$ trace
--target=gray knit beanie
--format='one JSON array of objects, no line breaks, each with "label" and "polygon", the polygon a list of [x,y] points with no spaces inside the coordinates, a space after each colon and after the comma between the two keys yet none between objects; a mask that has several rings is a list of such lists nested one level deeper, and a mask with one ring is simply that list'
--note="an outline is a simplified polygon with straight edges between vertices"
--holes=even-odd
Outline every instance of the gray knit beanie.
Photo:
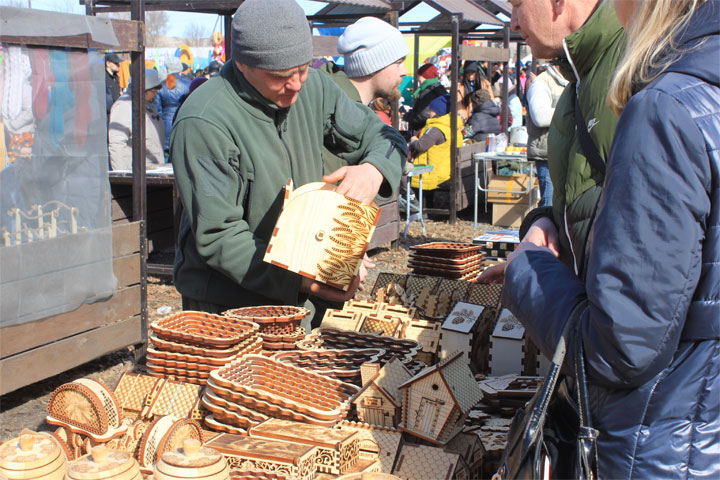
[{"label": "gray knit beanie", "polygon": [[338,52],[343,55],[345,60],[344,71],[351,78],[366,76],[378,71],[408,55],[409,51],[401,32],[389,24],[375,17],[363,17],[345,29],[344,33],[338,39],[337,48]]},{"label": "gray knit beanie", "polygon": [[303,9],[293,0],[245,0],[237,10],[232,20],[232,58],[248,66],[271,70],[283,70],[309,63],[312,59],[313,52],[311,31]]}]

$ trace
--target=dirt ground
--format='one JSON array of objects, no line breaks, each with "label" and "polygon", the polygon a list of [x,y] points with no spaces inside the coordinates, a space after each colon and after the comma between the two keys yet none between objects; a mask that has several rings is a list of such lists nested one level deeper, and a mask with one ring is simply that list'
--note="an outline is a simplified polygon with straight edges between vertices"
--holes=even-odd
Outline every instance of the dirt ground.
[{"label": "dirt ground", "polygon": [[[0,443],[18,435],[23,428],[34,430],[49,430],[54,429],[44,421],[48,399],[53,390],[63,384],[84,377],[100,380],[113,389],[122,373],[129,371],[144,372],[144,364],[140,362],[136,363],[134,349],[130,347],[107,355],[71,370],[0,397]],[[366,291],[358,293],[357,298],[369,298],[369,293],[379,272],[407,273],[408,248],[413,245],[434,241],[452,241],[471,242],[473,238],[489,230],[498,229],[486,223],[478,223],[477,227],[473,227],[472,209],[469,208],[460,213],[458,221],[453,225],[443,220],[426,220],[426,231],[424,236],[419,222],[412,222],[406,239],[401,238],[396,248],[392,249],[389,245],[367,252],[377,267],[369,273]],[[149,323],[166,315],[167,307],[171,307],[173,313],[182,309],[180,296],[169,279],[150,277],[148,281],[148,293],[147,298]],[[479,220],[483,222],[489,222],[489,214],[484,213]]]}]

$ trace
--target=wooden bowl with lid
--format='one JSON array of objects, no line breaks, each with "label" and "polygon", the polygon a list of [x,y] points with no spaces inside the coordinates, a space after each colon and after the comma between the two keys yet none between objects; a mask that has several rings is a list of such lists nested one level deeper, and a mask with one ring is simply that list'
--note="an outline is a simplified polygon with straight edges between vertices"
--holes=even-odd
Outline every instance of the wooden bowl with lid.
[{"label": "wooden bowl with lid", "polygon": [[154,480],[198,479],[207,480],[230,480],[230,470],[227,462],[221,453],[211,448],[201,446],[201,441],[194,439],[186,439],[181,448],[163,453],[155,466],[153,473]]},{"label": "wooden bowl with lid", "polygon": [[52,437],[25,430],[20,436],[9,441],[0,446],[0,475],[10,480],[27,480],[34,479],[61,480],[65,474],[67,467],[66,453]]},{"label": "wooden bowl with lid", "polygon": [[142,480],[142,475],[137,461],[128,453],[109,449],[103,445],[99,445],[93,448],[92,453],[85,455],[70,463],[64,480],[103,480],[107,479],[120,480]]}]

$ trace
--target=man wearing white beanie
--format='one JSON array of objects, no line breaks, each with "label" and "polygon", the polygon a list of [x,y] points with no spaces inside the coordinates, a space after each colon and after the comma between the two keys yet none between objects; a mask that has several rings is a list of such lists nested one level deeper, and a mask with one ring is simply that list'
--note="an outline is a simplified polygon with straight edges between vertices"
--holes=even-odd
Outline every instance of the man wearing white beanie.
[{"label": "man wearing white beanie", "polygon": [[[407,71],[403,62],[409,51],[401,32],[389,24],[375,17],[364,17],[347,27],[338,40],[337,51],[344,56],[344,67],[340,67],[333,62],[329,62],[321,66],[319,70],[330,76],[337,85],[353,100],[366,105],[379,97],[385,98],[392,104],[398,101],[401,95],[399,88]],[[325,149],[323,153],[323,160],[329,172],[346,164]]]},{"label": "man wearing white beanie", "polygon": [[330,61],[321,67],[321,71],[331,76],[350,98],[366,105],[376,98],[383,97],[393,102],[400,99],[399,87],[407,71],[404,65],[404,61],[409,52],[401,32],[389,24],[375,17],[363,17],[348,27],[338,40],[337,51],[344,56],[345,64],[343,69]]}]

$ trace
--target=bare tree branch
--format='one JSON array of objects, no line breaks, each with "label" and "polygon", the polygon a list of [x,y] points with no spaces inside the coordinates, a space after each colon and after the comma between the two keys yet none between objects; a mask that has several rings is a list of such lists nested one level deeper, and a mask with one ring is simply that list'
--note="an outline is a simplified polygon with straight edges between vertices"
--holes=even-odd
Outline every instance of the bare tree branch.
[{"label": "bare tree branch", "polygon": [[156,46],[161,37],[165,36],[169,27],[169,18],[166,11],[150,11],[145,13],[145,42],[146,46]]},{"label": "bare tree branch", "polygon": [[202,46],[208,44],[210,41],[210,37],[206,29],[199,24],[195,23],[187,26],[185,30],[185,39],[186,43],[190,46]]}]

